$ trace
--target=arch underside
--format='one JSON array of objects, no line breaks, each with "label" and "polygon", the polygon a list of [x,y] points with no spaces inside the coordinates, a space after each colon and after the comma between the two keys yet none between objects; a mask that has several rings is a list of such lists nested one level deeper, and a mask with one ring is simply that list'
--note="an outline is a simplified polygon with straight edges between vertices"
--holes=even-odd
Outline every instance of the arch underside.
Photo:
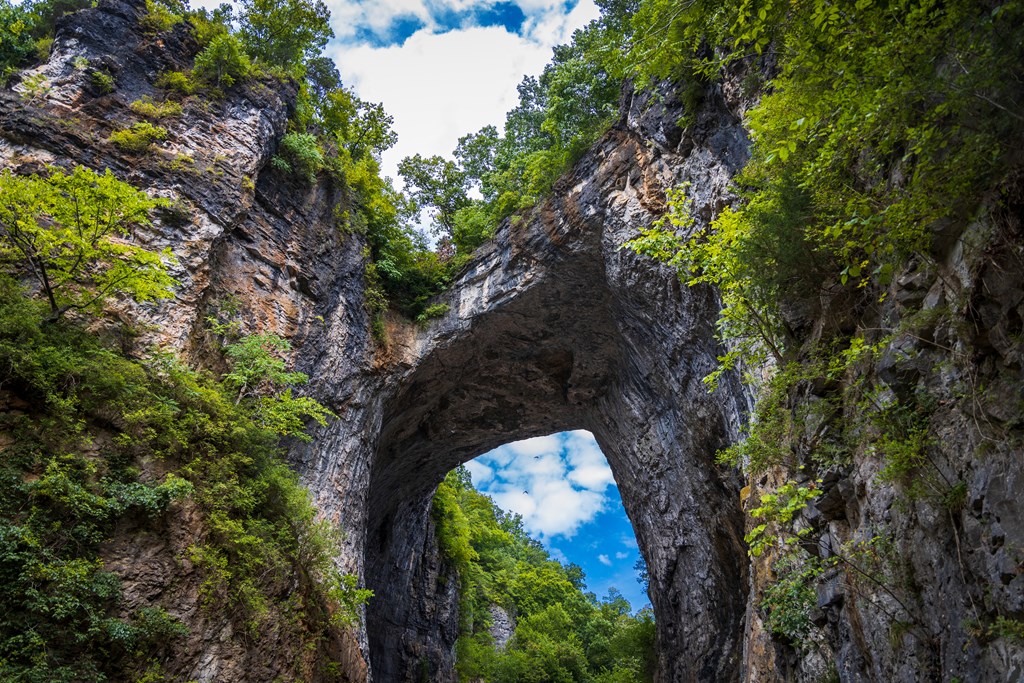
[{"label": "arch underside", "polygon": [[[590,429],[606,454],[650,574],[650,596],[656,617],[660,681],[738,680],[747,579],[737,478],[714,464],[714,454],[734,437],[743,407],[742,391],[729,379],[721,391],[710,395],[700,380],[714,368],[720,352],[713,333],[718,304],[709,289],[682,287],[674,274],[618,247],[657,216],[664,186],[679,180],[678,159],[653,150],[628,132],[617,131],[576,166],[576,174],[562,182],[551,199],[527,220],[504,225],[493,245],[477,258],[448,296],[451,313],[408,343],[408,358],[387,397],[369,476],[363,572],[375,594],[366,617],[373,677],[378,681],[449,680],[458,625],[456,589],[437,553],[429,511],[432,493],[445,474],[456,466],[509,441],[571,429]],[[707,187],[703,202],[718,202],[722,187]]]}]

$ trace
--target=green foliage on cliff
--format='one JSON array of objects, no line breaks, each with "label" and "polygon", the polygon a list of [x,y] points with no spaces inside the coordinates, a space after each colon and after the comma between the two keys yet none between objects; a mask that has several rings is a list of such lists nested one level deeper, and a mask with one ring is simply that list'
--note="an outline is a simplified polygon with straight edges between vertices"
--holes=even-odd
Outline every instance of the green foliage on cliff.
[{"label": "green foliage on cliff", "polygon": [[14,72],[48,56],[49,46],[52,41],[56,21],[63,15],[91,6],[92,0],[42,0],[14,3],[9,0],[0,0],[0,86],[6,83],[8,79]]},{"label": "green foliage on cliff", "polygon": [[115,131],[109,136],[108,141],[116,145],[121,149],[131,154],[141,154],[147,152],[152,147],[153,143],[165,140],[167,136],[167,131],[164,127],[154,125],[147,121],[134,123],[131,127]]},{"label": "green foliage on cliff", "polygon": [[[198,535],[190,547],[168,546],[169,558],[195,564],[205,577],[204,598],[211,609],[226,610],[239,626],[255,634],[272,619],[281,619],[283,588],[298,586],[305,606],[292,615],[290,637],[314,647],[323,635],[354,620],[367,594],[332,567],[337,533],[315,518],[305,490],[277,456],[278,424],[259,417],[260,408],[237,402],[237,382],[221,384],[164,354],[141,361],[127,359],[103,340],[68,322],[43,324],[46,306],[26,297],[17,285],[5,278],[0,303],[0,355],[5,408],[0,418],[7,439],[0,475],[0,572],[5,609],[0,621],[0,672],[5,680],[103,680],[124,675],[166,654],[182,631],[169,616],[153,621],[163,608],[174,611],[178,605],[149,605],[132,614],[124,612],[119,579],[100,560],[102,544],[138,533],[166,534],[165,510],[198,514]],[[129,521],[143,528],[130,532]]]},{"label": "green foliage on cliff", "polygon": [[[684,262],[689,283],[711,282],[724,293],[723,333],[728,340],[754,338],[779,358],[799,350],[777,309],[778,301],[807,296],[818,287],[885,288],[895,271],[913,258],[928,258],[929,247],[940,231],[963,226],[978,206],[1016,166],[1015,151],[1024,131],[1024,120],[1017,114],[1023,93],[1020,83],[1023,8],[1020,3],[921,2],[875,3],[867,0],[855,3],[719,4],[688,3],[669,13],[670,2],[645,3],[661,16],[672,16],[663,31],[679,38],[658,44],[656,64],[681,62],[712,76],[725,61],[764,51],[769,44],[780,57],[780,69],[760,103],[747,114],[753,134],[753,157],[736,181],[743,201],[717,218],[709,231],[676,238],[674,259]],[[712,35],[732,50],[709,58],[694,49]],[[677,233],[686,227],[674,220],[670,230]],[[675,197],[676,212],[686,199]],[[648,34],[637,46],[658,37]]]},{"label": "green foliage on cliff", "polygon": [[240,35],[248,53],[255,59],[280,68],[288,69],[299,68],[299,73],[304,73],[303,64],[308,60],[319,56],[321,50],[333,35],[329,22],[330,12],[321,0],[242,0],[240,15]]},{"label": "green foliage on cliff", "polygon": [[[555,562],[537,541],[528,536],[519,516],[506,514],[473,488],[468,472],[461,467],[449,474],[434,495],[433,514],[439,546],[446,559],[457,572],[460,585],[461,635],[457,644],[457,668],[461,681],[481,680],[496,683],[563,681],[567,683],[632,683],[652,680],[654,669],[654,621],[649,608],[631,616],[629,603],[614,588],[604,600],[583,591],[584,572],[577,566]],[[515,619],[515,631],[507,647],[497,649],[489,633],[492,605],[501,607]]]},{"label": "green foliage on cliff", "polygon": [[[781,307],[800,303],[814,307],[831,298],[862,309],[883,298],[894,274],[911,264],[929,264],[933,243],[965,230],[984,200],[997,197],[1003,183],[1020,169],[1018,149],[1024,138],[1024,120],[1017,113],[1024,94],[1021,78],[1024,7],[1019,2],[934,4],[928,1],[772,4],[651,2],[633,18],[634,25],[656,14],[664,18],[658,32],[637,36],[631,56],[648,51],[659,65],[674,64],[712,77],[723,63],[773,50],[780,63],[760,102],[747,113],[753,138],[752,159],[735,180],[740,201],[720,213],[707,230],[695,230],[684,189],[669,197],[672,208],[667,218],[628,246],[677,267],[687,284],[713,284],[722,295],[721,337],[731,351],[721,359],[726,370],[742,358],[753,365],[770,355],[781,369],[767,385],[750,438],[754,442],[791,443],[795,421],[778,422],[800,387],[815,382],[838,382],[861,350],[873,346],[862,337],[841,334],[821,340],[810,350]],[[904,467],[897,462],[922,462],[924,445],[914,445],[883,427],[864,431],[880,441],[878,452],[888,459],[887,472]],[[889,408],[866,401],[864,392],[852,385],[838,403],[882,416]],[[651,79],[667,75],[644,62],[634,67]],[[780,462],[779,458],[757,458],[755,470]],[[706,40],[729,48],[711,54]]]},{"label": "green foliage on cliff", "polygon": [[139,302],[169,297],[175,280],[168,275],[165,262],[171,260],[170,251],[156,253],[129,242],[134,229],[148,225],[150,211],[166,202],[154,199],[115,178],[109,170],[102,175],[80,166],[70,173],[53,170],[47,177],[14,175],[8,169],[0,173],[0,263],[7,271],[32,278],[49,305],[51,319],[55,320],[70,311],[97,312],[112,296],[125,295]]},{"label": "green foliage on cliff", "polygon": [[[742,60],[770,78],[746,119],[752,134],[752,157],[735,180],[738,199],[703,230],[693,221],[685,187],[671,194],[669,216],[627,246],[678,268],[684,283],[714,286],[721,295],[720,336],[727,351],[709,381],[713,387],[723,370],[757,368],[770,358],[768,375],[753,378],[760,396],[745,439],[721,455],[756,476],[777,467],[791,472],[848,465],[855,457],[878,460],[880,482],[895,484],[904,501],[925,503],[950,516],[952,540],[960,547],[953,515],[963,506],[968,485],[956,480],[957,470],[936,462],[934,405],[914,384],[875,378],[868,372],[903,330],[879,312],[895,276],[934,269],[934,261],[1016,182],[1022,169],[1024,82],[1024,5],[1016,0],[985,2],[920,0],[780,3],[742,0],[726,3],[643,0],[629,20],[632,33],[627,59],[641,84],[665,78],[719,78],[723,66]],[[810,617],[816,583],[825,571],[843,571],[852,592],[893,625],[930,637],[913,610],[915,597],[887,566],[889,552],[881,536],[819,553],[802,541],[814,524],[800,512],[818,491],[790,482],[764,496],[747,539],[752,555],[768,554],[777,580],[763,590],[760,603],[768,629],[800,649],[813,646],[814,630]],[[899,303],[889,309],[910,321],[917,305]],[[945,349],[956,363],[964,352]],[[851,318],[869,321],[852,330]],[[809,330],[812,319],[825,325]]]},{"label": "green foliage on cliff", "polygon": [[[171,561],[194,564],[202,574],[205,604],[228,615],[241,628],[257,635],[264,626],[282,628],[289,642],[315,649],[355,619],[368,595],[333,566],[338,532],[316,518],[307,493],[277,454],[281,435],[308,438],[304,429],[311,420],[323,423],[332,414],[311,398],[293,396],[292,387],[304,383],[305,375],[288,371],[284,358],[288,342],[272,335],[235,337],[224,348],[229,370],[221,381],[184,365],[171,354],[154,352],[141,359],[126,358],[114,343],[129,332],[100,318],[102,299],[87,287],[88,306],[77,305],[79,292],[58,275],[75,270],[52,265],[70,263],[94,279],[103,275],[107,258],[132,261],[135,252],[109,254],[95,247],[112,230],[142,219],[153,205],[145,195],[106,176],[79,171],[69,176],[15,178],[5,173],[5,240],[14,231],[51,230],[36,238],[32,259],[0,277],[0,436],[3,452],[0,473],[0,679],[15,681],[102,681],[159,669],[159,662],[186,632],[168,612],[178,604],[148,604],[129,612],[122,603],[119,573],[103,565],[111,547],[150,536]],[[11,207],[41,186],[46,213],[21,212],[14,221]],[[167,511],[174,508],[177,520],[193,519],[188,545],[169,536]],[[46,290],[37,269],[45,256],[52,285]],[[297,591],[302,603],[284,606],[279,596]],[[73,198],[76,211],[65,216],[59,206]],[[33,286],[28,290],[10,275],[21,276]],[[73,320],[53,313],[80,312]]]},{"label": "green foliage on cliff", "polygon": [[236,83],[248,77],[252,70],[252,65],[249,57],[243,49],[240,41],[232,34],[224,33],[213,38],[207,46],[196,56],[194,64],[194,75],[201,81],[219,88],[229,88]]}]

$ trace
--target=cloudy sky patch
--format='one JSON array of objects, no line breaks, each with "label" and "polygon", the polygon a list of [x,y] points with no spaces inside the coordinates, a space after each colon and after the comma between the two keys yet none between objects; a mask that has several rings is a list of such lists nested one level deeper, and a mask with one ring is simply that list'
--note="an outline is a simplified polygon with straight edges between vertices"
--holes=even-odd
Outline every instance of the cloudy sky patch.
[{"label": "cloudy sky patch", "polygon": [[558,537],[571,538],[581,526],[593,520],[608,504],[608,489],[614,482],[611,471],[603,455],[589,432],[580,430],[515,442],[501,447],[466,464],[478,489],[491,496],[499,507],[522,515],[526,529],[542,540]]},{"label": "cloudy sky patch", "polygon": [[388,0],[384,2],[348,3],[330,2],[336,38],[325,52],[336,61],[344,83],[365,100],[382,103],[395,122],[399,143],[382,156],[383,174],[395,178],[399,159],[416,154],[450,156],[461,136],[476,132],[485,125],[503,126],[505,113],[519,103],[516,87],[525,75],[538,75],[551,58],[553,46],[570,41],[572,33],[600,15],[592,0],[566,4],[546,0],[493,3],[464,1]]},{"label": "cloudy sky patch", "polygon": [[578,4],[577,0],[562,2],[555,0],[368,0],[360,2],[326,0],[332,12],[332,24],[338,41],[349,43],[361,42],[380,47],[401,44],[417,31],[424,30],[434,33],[443,33],[475,27],[499,26],[513,33],[531,34],[537,28],[572,13]]},{"label": "cloudy sky patch", "polygon": [[490,496],[500,508],[522,515],[526,530],[541,541],[554,558],[564,563],[573,562],[585,569],[587,588],[602,598],[612,586],[628,598],[635,611],[650,601],[638,582],[634,566],[639,556],[633,529],[626,515],[607,460],[590,432],[580,430],[535,438],[504,445],[466,464],[478,490]]}]

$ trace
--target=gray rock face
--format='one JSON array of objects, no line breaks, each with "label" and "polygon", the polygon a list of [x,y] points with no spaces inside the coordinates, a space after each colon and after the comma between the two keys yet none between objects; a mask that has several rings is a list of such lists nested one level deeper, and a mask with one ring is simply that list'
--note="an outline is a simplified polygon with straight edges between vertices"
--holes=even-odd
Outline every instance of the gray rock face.
[{"label": "gray rock face", "polygon": [[[739,473],[714,465],[714,453],[737,438],[750,398],[732,377],[710,396],[701,381],[722,355],[713,333],[719,305],[713,290],[681,286],[676,274],[620,247],[665,212],[665,190],[687,181],[699,229],[732,200],[727,184],[749,154],[736,77],[709,87],[687,130],[675,126],[683,113],[669,87],[658,98],[626,94],[620,120],[533,211],[501,226],[440,301],[451,309],[425,329],[392,318],[386,347],[373,342],[364,303],[362,241],[335,226],[334,209],[344,196],[327,182],[305,187],[266,167],[286,126],[294,91],[273,83],[238,88],[218,103],[187,102],[181,118],[169,124],[169,140],[143,156],[127,157],[105,138],[136,120],[127,104],[150,93],[158,71],[187,68],[196,44],[183,27],[157,39],[135,30],[142,3],[106,1],[64,21],[49,62],[37,69],[50,88],[32,95],[21,86],[0,93],[0,164],[27,172],[49,163],[111,168],[120,177],[179,204],[141,240],[176,252],[180,285],[174,301],[118,311],[148,324],[139,346],[169,345],[198,363],[208,359],[202,321],[221,300],[236,299],[248,330],[276,332],[293,340],[295,366],[312,377],[307,391],[340,415],[307,443],[292,444],[289,455],[325,516],[346,530],[339,566],[359,574],[376,593],[352,642],[333,644],[346,661],[346,678],[355,681],[453,681],[459,582],[439,556],[430,514],[431,494],[449,469],[507,441],[570,429],[592,430],[609,460],[650,573],[650,596],[657,620],[658,681],[809,680],[828,671],[820,655],[801,656],[765,633],[755,595],[771,572],[746,557]],[[927,638],[912,630],[894,638],[885,593],[855,592],[850,574],[838,572],[821,583],[814,622],[842,680],[1013,680],[1024,667],[1020,644],[1004,632],[972,637],[972,619],[1024,616],[1022,573],[1020,337],[1024,296],[1019,277],[1019,219],[1008,209],[1001,243],[985,231],[970,232],[943,255],[944,267],[932,280],[909,277],[893,290],[889,312],[898,318],[902,302],[950,308],[976,332],[949,323],[897,340],[875,373],[899,392],[921,387],[949,400],[939,421],[943,474],[966,482],[964,508],[943,514],[928,506],[899,507],[893,486],[877,483],[878,460],[861,452],[852,468],[828,474],[824,494],[808,512],[819,544],[842,543],[888,523],[912,569],[915,617],[927,627]],[[172,569],[190,535],[184,510],[161,539],[117,538],[109,548],[107,564],[123,576],[128,603],[173,595],[193,633],[169,670],[182,680],[265,681],[287,676],[294,656],[283,641],[248,644],[221,619],[198,608],[196,571]],[[116,77],[118,88],[107,96],[95,91],[74,60],[82,55]],[[985,387],[973,409],[952,399],[981,377]]]},{"label": "gray rock face", "polygon": [[507,611],[499,606],[492,604],[489,608],[491,620],[491,625],[489,629],[489,634],[493,640],[495,648],[499,650],[504,650],[508,645],[515,631],[515,622]]}]

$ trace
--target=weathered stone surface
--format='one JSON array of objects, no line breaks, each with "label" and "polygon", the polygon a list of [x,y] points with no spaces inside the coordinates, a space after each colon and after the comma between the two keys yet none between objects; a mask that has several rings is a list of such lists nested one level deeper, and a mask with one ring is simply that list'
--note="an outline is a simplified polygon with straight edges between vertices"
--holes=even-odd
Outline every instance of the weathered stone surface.
[{"label": "weathered stone surface", "polygon": [[515,621],[509,613],[500,606],[492,604],[489,607],[491,622],[488,632],[492,639],[495,648],[499,650],[504,650],[508,645],[515,631]]}]

